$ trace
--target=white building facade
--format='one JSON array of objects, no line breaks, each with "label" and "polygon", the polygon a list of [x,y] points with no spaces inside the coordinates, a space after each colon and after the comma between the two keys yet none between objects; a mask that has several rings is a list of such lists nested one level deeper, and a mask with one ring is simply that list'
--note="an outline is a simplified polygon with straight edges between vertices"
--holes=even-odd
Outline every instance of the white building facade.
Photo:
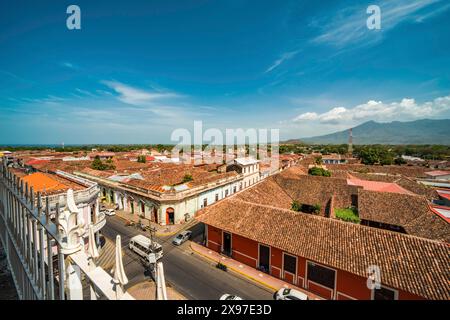
[{"label": "white building facade", "polygon": [[194,217],[195,213],[206,206],[213,204],[238,192],[252,186],[262,180],[259,169],[259,161],[252,158],[236,158],[228,171],[236,171],[237,175],[216,180],[215,181],[191,188],[184,184],[171,188],[165,191],[160,191],[150,190],[130,185],[121,181],[114,181],[108,178],[103,178],[95,176],[82,172],[75,172],[76,175],[89,180],[95,181],[100,186],[100,198],[106,202],[113,205],[116,209],[126,211],[161,225],[165,225],[185,223]]}]

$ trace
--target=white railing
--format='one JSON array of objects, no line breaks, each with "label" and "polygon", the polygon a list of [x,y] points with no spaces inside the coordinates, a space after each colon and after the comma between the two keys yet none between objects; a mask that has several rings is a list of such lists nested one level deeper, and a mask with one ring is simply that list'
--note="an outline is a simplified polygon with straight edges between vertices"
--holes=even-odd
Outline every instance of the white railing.
[{"label": "white railing", "polygon": [[[57,227],[50,219],[49,211],[43,212],[40,194],[38,194],[36,206],[35,195],[32,189],[21,180],[9,172],[4,164],[0,168],[0,238],[5,249],[7,260],[19,298],[24,299],[38,300],[45,299],[65,299],[64,286],[59,285],[64,282],[64,256],[61,249],[62,238]],[[56,257],[52,249],[52,246],[56,246]]]},{"label": "white railing", "polygon": [[[85,231],[85,225],[82,213],[78,209],[75,203],[74,192],[70,189],[65,197],[65,210],[59,210],[60,204],[56,203],[55,224],[50,218],[50,207],[48,197],[44,206],[40,193],[35,194],[32,188],[10,172],[4,163],[0,168],[0,240],[5,249],[7,261],[19,298],[28,300],[59,299],[95,299],[103,297],[107,299],[135,299],[122,288],[127,282],[123,267],[120,239],[116,242],[116,263],[115,270],[122,271],[112,277],[103,269],[94,265],[98,254],[93,230],[100,229],[106,223],[106,219],[99,219],[97,223],[89,226],[89,243],[86,248],[83,238]],[[90,291],[87,295],[83,293],[83,281],[88,283]]]},{"label": "white railing", "polygon": [[[74,197],[76,202],[79,203],[88,203],[94,197],[96,197],[99,192],[99,188],[97,184],[96,184],[86,189],[74,191]],[[59,194],[55,195],[51,195],[44,197],[49,199],[49,204],[51,209],[55,208],[56,204],[59,203],[61,207],[65,206],[67,202],[67,199],[66,194]]]},{"label": "white railing", "polygon": [[103,213],[99,213],[99,216],[98,214],[96,222],[93,226],[94,230],[94,232],[97,232],[103,228],[106,224],[106,215]]}]

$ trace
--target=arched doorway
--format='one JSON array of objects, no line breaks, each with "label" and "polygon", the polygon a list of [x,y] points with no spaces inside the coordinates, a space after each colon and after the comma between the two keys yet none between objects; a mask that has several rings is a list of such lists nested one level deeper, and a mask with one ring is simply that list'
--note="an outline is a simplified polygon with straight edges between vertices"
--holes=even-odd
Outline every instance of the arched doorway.
[{"label": "arched doorway", "polygon": [[170,207],[166,209],[166,223],[167,225],[171,225],[175,224],[174,213],[174,209]]}]

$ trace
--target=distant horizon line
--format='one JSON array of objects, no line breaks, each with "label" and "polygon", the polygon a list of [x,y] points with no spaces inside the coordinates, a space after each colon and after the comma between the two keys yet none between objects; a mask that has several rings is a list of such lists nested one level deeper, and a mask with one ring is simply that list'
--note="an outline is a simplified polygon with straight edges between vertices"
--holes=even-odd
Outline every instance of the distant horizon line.
[{"label": "distant horizon line", "polygon": [[[402,121],[396,120],[384,122],[380,121],[372,120],[368,120],[357,125],[339,131],[335,131],[331,133],[324,134],[313,136],[308,136],[297,138],[286,138],[279,141],[280,144],[285,143],[292,140],[298,140],[315,138],[342,132],[347,130],[352,129],[370,122],[379,123],[381,124],[398,122],[403,123],[422,121],[449,121],[450,119],[445,118],[443,119],[438,119],[422,118],[424,119],[419,119],[407,121]],[[95,146],[128,146],[151,145],[168,145],[173,146],[178,144],[176,143],[168,143],[158,142],[156,143],[70,143],[68,144],[64,143],[64,147]],[[62,147],[62,143],[0,143],[0,147],[4,148],[5,147]],[[426,143],[416,144],[412,143],[411,145],[448,145],[446,144],[432,144]],[[392,144],[386,143],[386,145],[408,145],[406,144]],[[382,143],[368,144],[371,145],[384,144]],[[315,144],[309,143],[304,143],[307,144],[313,145]],[[354,145],[358,145],[357,143],[353,143]],[[359,144],[362,145],[369,145],[367,144]],[[270,144],[270,141],[266,142]]]}]

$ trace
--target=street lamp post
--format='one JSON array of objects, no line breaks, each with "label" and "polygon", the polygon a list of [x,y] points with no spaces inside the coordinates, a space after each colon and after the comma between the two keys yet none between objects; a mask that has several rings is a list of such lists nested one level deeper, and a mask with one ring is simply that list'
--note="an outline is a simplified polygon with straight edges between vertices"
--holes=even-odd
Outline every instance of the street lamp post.
[{"label": "street lamp post", "polygon": [[156,227],[152,226],[149,229],[150,236],[151,242],[152,248],[153,246],[153,239],[155,235],[157,230]]}]

